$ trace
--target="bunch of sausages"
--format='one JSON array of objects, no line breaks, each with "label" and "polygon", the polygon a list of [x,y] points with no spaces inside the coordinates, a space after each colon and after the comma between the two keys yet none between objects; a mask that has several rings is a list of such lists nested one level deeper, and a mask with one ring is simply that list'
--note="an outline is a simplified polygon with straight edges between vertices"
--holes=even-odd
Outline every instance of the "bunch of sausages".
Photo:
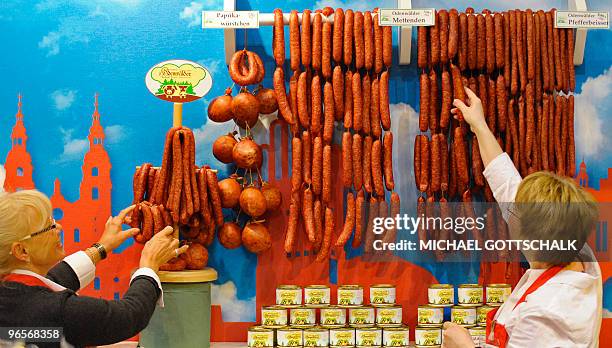
[{"label": "bunch of sausages", "polygon": [[[317,253],[317,261],[326,261],[330,253],[335,224],[333,210],[330,206],[332,187],[332,146],[335,122],[343,123],[342,148],[342,179],[347,192],[344,227],[334,246],[343,247],[354,231],[353,247],[360,247],[363,238],[362,224],[366,221],[363,212],[367,193],[378,209],[379,201],[384,202],[385,188],[391,192],[394,188],[392,161],[393,135],[390,131],[391,123],[389,104],[389,69],[392,63],[392,27],[379,27],[377,10],[366,12],[327,8],[313,12],[305,10],[300,14],[294,10],[289,15],[289,46],[291,75],[288,94],[285,88],[285,28],[283,13],[279,8],[274,11],[273,53],[277,67],[274,74],[274,85],[280,114],[290,126],[293,134],[292,145],[292,193],[285,245],[285,252],[290,253],[295,250],[298,221],[303,219],[308,239]],[[391,199],[399,204],[399,196],[395,195]]]},{"label": "bunch of sausages", "polygon": [[258,84],[262,82],[265,74],[265,69],[262,61],[259,55],[251,51],[245,50],[238,51],[233,54],[228,67],[230,77],[238,86],[243,86]]},{"label": "bunch of sausages", "polygon": [[[221,201],[217,179],[216,171],[205,165],[199,168],[195,165],[195,147],[193,131],[184,127],[173,127],[167,133],[161,167],[153,167],[149,162],[137,167],[133,180],[133,190],[134,194],[133,203],[136,207],[131,214],[131,226],[140,228],[140,233],[134,237],[138,243],[144,244],[154,235],[165,227],[178,225],[183,238],[194,244],[209,245],[213,242],[215,235],[215,227],[223,224],[223,214],[221,208]],[[175,262],[166,267],[170,270],[176,270],[171,265],[180,266],[181,262]],[[197,252],[201,248],[197,247],[188,249]],[[198,259],[200,255],[189,255]]]},{"label": "bunch of sausages", "polygon": [[[471,8],[460,14],[453,8],[449,11],[439,10],[436,14],[436,26],[418,28],[418,65],[422,70],[420,81],[420,112],[419,127],[422,132],[431,131],[431,140],[424,134],[419,134],[415,142],[415,177],[418,189],[422,192],[452,199],[470,189],[486,189],[486,183],[482,174],[483,167],[475,137],[469,131],[464,121],[451,122],[450,111],[453,99],[467,100],[463,87],[469,87],[481,99],[489,128],[496,134],[501,145],[509,153],[523,176],[539,170],[555,171],[559,174],[573,176],[575,172],[575,160],[573,122],[573,93],[575,82],[573,64],[573,30],[553,28],[554,11],[511,10],[503,13],[493,13],[486,10],[476,15]],[[449,148],[450,156],[445,153]]]},{"label": "bunch of sausages", "polygon": [[469,88],[481,99],[487,123],[500,144],[511,157],[522,176],[541,170],[553,171],[561,175],[575,176],[574,120],[574,99],[575,77],[573,65],[574,45],[574,30],[553,28],[554,11],[512,10],[494,13],[485,9],[479,14],[469,7],[463,14],[454,9],[437,11],[435,26],[418,28],[418,51],[417,64],[420,69],[420,109],[419,126],[421,133],[415,139],[414,166],[417,189],[423,193],[419,198],[420,211],[424,211],[425,193],[428,202],[457,200],[470,203],[473,194],[482,192],[484,200],[493,203],[494,197],[482,173],[484,168],[476,138],[470,131],[459,112],[458,121],[451,117],[452,99],[468,100],[463,86]]}]

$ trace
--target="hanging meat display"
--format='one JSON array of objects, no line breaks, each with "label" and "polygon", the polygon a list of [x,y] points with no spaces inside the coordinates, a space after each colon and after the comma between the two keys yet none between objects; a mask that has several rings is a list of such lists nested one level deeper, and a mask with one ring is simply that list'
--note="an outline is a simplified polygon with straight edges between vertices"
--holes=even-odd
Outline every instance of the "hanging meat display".
[{"label": "hanging meat display", "polygon": [[[364,239],[361,234],[366,221],[362,210],[368,209],[370,197],[385,201],[386,190],[394,191],[392,152],[393,142],[389,104],[389,69],[391,65],[391,27],[379,27],[377,10],[364,12],[350,10],[325,8],[314,12],[304,11],[300,20],[297,11],[291,11],[289,18],[289,53],[291,74],[285,72],[285,27],[282,10],[276,8],[273,35],[273,55],[277,66],[274,75],[274,84],[279,106],[280,116],[291,125],[293,136],[292,143],[291,199],[288,224],[285,237],[285,252],[290,253],[296,250],[297,227],[301,219],[305,227],[306,237],[317,254],[316,261],[327,261],[331,246],[344,247],[354,233],[352,247],[359,248]],[[341,170],[345,193],[346,212],[341,234],[334,237],[335,209],[345,210],[331,201],[331,194],[334,184],[332,175],[332,149],[335,132],[338,128],[337,121],[344,127],[341,143]],[[399,211],[399,195],[394,195],[393,209]],[[292,76],[287,94],[285,87],[285,76]]]},{"label": "hanging meat display", "polygon": [[[488,125],[523,177],[537,171],[544,170],[571,177],[575,176],[575,149],[573,123],[575,78],[573,60],[574,30],[553,28],[554,11],[511,10],[494,14],[490,11],[458,13],[457,9],[445,10],[437,10],[435,26],[418,28],[418,67],[421,71],[420,88],[420,132],[415,142],[415,178],[421,194],[434,201],[463,201],[474,194],[482,194],[483,199],[490,202],[494,199],[483,175],[484,168],[475,135],[471,133],[459,112],[457,121],[449,118],[453,98],[467,101],[463,87],[469,87],[481,100]],[[449,179],[438,187],[437,182],[440,175]],[[439,82],[436,76],[441,76],[441,88],[437,88]]]},{"label": "hanging meat display", "polygon": [[[465,95],[462,89],[463,80],[479,79],[472,89],[481,100],[489,128],[502,140],[502,144],[523,176],[539,170],[549,170],[561,175],[575,176],[575,155],[573,137],[573,123],[569,122],[573,115],[573,92],[575,85],[573,62],[573,29],[553,28],[551,20],[554,16],[554,11],[511,10],[503,13],[491,13],[485,10],[479,14],[468,14],[468,27],[452,25],[453,14],[457,10],[451,9],[451,25],[440,29],[444,32],[449,31],[448,43],[442,43],[448,47],[454,46],[456,41],[467,37],[468,59],[473,50],[476,58],[475,66],[454,65],[454,55],[449,51],[449,64],[440,64],[433,58],[429,58],[440,44],[434,41],[442,39],[434,34],[437,26],[448,25],[447,20],[439,20],[434,27],[419,27],[418,51],[419,65],[424,74],[442,71],[442,102],[440,111],[435,113],[440,96],[430,96],[432,81],[421,79],[421,120],[428,118],[440,118],[441,133],[454,135],[458,132],[450,132],[446,122],[451,106],[449,102],[448,70],[452,72],[453,98],[465,100]],[[474,135],[465,133],[471,148],[476,147],[471,152],[471,180],[462,189],[482,190],[484,185],[481,179],[482,171]],[[421,121],[421,131],[435,134],[439,131],[430,127],[431,123]],[[477,22],[484,20],[485,26],[469,25],[473,16]],[[459,126],[466,130],[462,121],[450,124],[451,131]],[[439,10],[437,19],[446,18],[446,10]],[[439,191],[433,193],[453,199],[447,192]],[[548,129],[553,129],[553,139],[548,136]],[[459,168],[459,174],[464,173],[464,168]],[[477,39],[484,38],[484,45]],[[448,141],[455,142],[452,135]],[[481,56],[485,64],[480,64]]]}]

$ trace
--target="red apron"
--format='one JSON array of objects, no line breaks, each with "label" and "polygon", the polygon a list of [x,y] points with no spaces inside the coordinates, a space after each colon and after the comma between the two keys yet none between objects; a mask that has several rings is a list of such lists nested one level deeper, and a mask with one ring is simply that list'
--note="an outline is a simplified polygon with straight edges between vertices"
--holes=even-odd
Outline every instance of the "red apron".
[{"label": "red apron", "polygon": [[24,274],[11,273],[9,274],[3,278],[4,281],[8,281],[20,283],[29,286],[39,286],[51,289],[50,287],[41,280],[33,276]]},{"label": "red apron", "polygon": [[[487,317],[486,332],[486,343],[501,348],[505,348],[509,340],[509,336],[503,324],[497,324],[494,318],[498,310],[497,308],[488,313]],[[526,297],[534,292],[563,269],[561,266],[555,266],[548,269],[537,278],[535,282],[531,285],[518,301],[513,309],[517,306],[525,301]]]}]

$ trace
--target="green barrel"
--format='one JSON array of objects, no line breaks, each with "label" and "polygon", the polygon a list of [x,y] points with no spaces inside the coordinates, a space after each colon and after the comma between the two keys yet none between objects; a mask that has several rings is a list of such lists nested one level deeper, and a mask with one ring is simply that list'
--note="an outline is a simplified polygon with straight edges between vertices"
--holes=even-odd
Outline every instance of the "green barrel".
[{"label": "green barrel", "polygon": [[[211,302],[211,282],[216,280],[216,272],[210,268],[202,271],[195,271],[164,273],[160,272],[164,296],[164,308],[157,307],[146,329],[140,333],[140,348],[193,347],[210,348]],[[197,274],[193,272],[205,272],[207,274]]]}]

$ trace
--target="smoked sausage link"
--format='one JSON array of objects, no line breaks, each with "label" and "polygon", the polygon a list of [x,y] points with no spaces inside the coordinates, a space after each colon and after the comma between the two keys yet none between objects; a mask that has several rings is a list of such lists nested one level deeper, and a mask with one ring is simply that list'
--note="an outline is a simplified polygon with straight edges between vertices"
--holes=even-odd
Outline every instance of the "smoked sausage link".
[{"label": "smoked sausage link", "polygon": [[449,55],[448,51],[449,37],[449,19],[447,10],[443,9],[438,11],[439,28],[440,26],[439,33],[440,57],[440,64],[447,64],[449,59],[448,55]]},{"label": "smoked sausage link", "polygon": [[300,39],[301,41],[301,57],[302,65],[308,68],[311,64],[312,58],[312,45],[311,22],[311,10],[306,9],[302,12],[301,31]]},{"label": "smoked sausage link", "polygon": [[298,14],[297,10],[292,10],[290,14],[289,29],[290,27],[290,57],[291,69],[295,71],[300,68],[300,60],[301,56],[300,49],[301,44],[300,39],[300,32]]},{"label": "smoked sausage link", "polygon": [[447,131],[450,121],[450,111],[452,107],[453,96],[453,92],[449,72],[443,69],[441,77],[442,98],[441,102],[440,119],[440,128]]},{"label": "smoked sausage link", "polygon": [[476,15],[472,14],[468,14],[467,19],[467,58],[468,66],[470,70],[474,70],[478,68],[478,42],[477,31],[478,33],[477,24],[477,20]]},{"label": "smoked sausage link", "polygon": [[458,43],[460,46],[458,50],[458,61],[457,63],[461,71],[468,69],[468,17],[466,13],[461,13],[459,16],[459,33],[460,37]]},{"label": "smoked sausage link", "polygon": [[498,121],[497,123],[499,132],[504,132],[506,127],[507,109],[507,99],[505,82],[504,77],[501,73],[497,79],[496,83],[497,101]]},{"label": "smoked sausage link", "polygon": [[365,57],[364,38],[364,17],[362,11],[356,11],[354,14],[353,37],[354,46],[355,54],[355,68],[359,69],[363,68],[364,64]]},{"label": "smoked sausage link", "polygon": [[421,148],[420,150],[421,142],[421,137],[423,137],[426,135],[418,134],[415,138],[413,152],[413,163],[414,167],[413,172],[414,172],[415,182],[417,190],[420,190],[421,167]]},{"label": "smoked sausage link", "polygon": [[284,73],[283,68],[279,66],[275,70],[273,79],[274,89],[279,107],[279,111],[284,120],[288,123],[291,124],[295,123],[294,117],[290,107],[289,101],[287,99],[287,95],[285,86]]},{"label": "smoked sausage link", "polygon": [[376,139],[373,143],[372,147],[371,162],[372,173],[372,177],[374,188],[376,195],[380,197],[384,196],[383,172],[381,167],[382,163],[382,147],[380,139]]},{"label": "smoked sausage link", "polygon": [[344,75],[341,66],[337,64],[334,68],[332,76],[333,94],[334,100],[334,104],[335,120],[339,121],[343,120],[344,114]]},{"label": "smoked sausage link", "polygon": [[421,132],[427,132],[429,125],[429,110],[430,104],[429,85],[430,81],[427,72],[422,72],[420,78],[420,99],[419,122],[419,128]]},{"label": "smoked sausage link", "polygon": [[431,186],[430,188],[432,192],[436,192],[440,190],[441,178],[441,158],[442,160],[441,151],[441,143],[440,134],[434,134],[432,137],[430,154],[431,154],[430,162],[431,170]]},{"label": "smoked sausage link", "polygon": [[344,125],[345,129],[353,128],[353,104],[352,81],[352,72],[348,69],[345,76],[344,91]]},{"label": "smoked sausage link", "polygon": [[332,75],[332,66],[331,62],[332,58],[331,56],[332,52],[332,24],[329,22],[324,22],[322,29],[322,42],[321,49],[322,53],[321,62],[321,68],[322,76],[326,79],[331,79]]},{"label": "smoked sausage link", "polygon": [[430,65],[433,67],[437,66],[440,62],[440,23],[438,13],[436,10],[435,17],[435,24],[429,28],[430,50],[431,55],[430,60]]},{"label": "smoked sausage link", "polygon": [[321,198],[323,202],[327,204],[331,201],[332,181],[332,156],[331,145],[325,145],[323,149],[323,157],[322,180],[322,193]]},{"label": "smoked sausage link", "polygon": [[378,13],[373,14],[373,21],[374,43],[374,70],[377,75],[382,71],[383,65],[383,29],[379,26],[378,19]]},{"label": "smoked sausage link", "polygon": [[324,119],[323,140],[327,143],[331,143],[333,135],[334,123],[335,116],[334,105],[334,101],[333,88],[331,82],[326,81],[324,87]]},{"label": "smoked sausage link", "polygon": [[505,52],[504,54],[505,48],[504,38],[503,23],[503,16],[499,13],[495,13],[493,18],[494,24],[494,36],[495,46],[494,50],[495,54],[495,61],[496,65],[495,66],[499,69],[503,69],[505,66]]},{"label": "smoked sausage link", "polygon": [[380,91],[379,95],[379,99],[380,117],[382,126],[384,130],[389,130],[391,126],[390,110],[389,101],[389,75],[388,71],[384,71],[380,76],[379,85]]},{"label": "smoked sausage link", "polygon": [[277,67],[282,67],[284,63],[285,59],[285,50],[284,27],[284,22],[282,10],[278,9],[274,9],[274,14],[273,40],[273,52],[275,60]]},{"label": "smoked sausage link", "polygon": [[363,153],[362,154],[363,148],[362,139],[360,134],[357,133],[353,135],[352,146],[353,175],[353,182],[355,190],[357,191],[361,189],[363,184],[363,169],[362,165]]},{"label": "smoked sausage link", "polygon": [[[320,195],[322,190],[322,172],[323,150],[323,143],[321,138],[322,137],[318,136],[314,138],[313,145],[313,151],[312,174],[312,185],[313,191],[316,195]],[[344,143],[343,145],[343,152],[344,150]],[[352,169],[352,163],[350,167]]]},{"label": "smoked sausage link", "polygon": [[365,201],[364,194],[363,190],[358,192],[357,197],[355,203],[355,231],[354,238],[352,244],[352,248],[359,248],[361,245],[362,239],[363,223],[363,219],[365,211],[364,206]]},{"label": "smoked sausage link", "polygon": [[367,193],[372,193],[373,189],[372,177],[371,164],[371,156],[373,140],[371,136],[366,136],[363,141],[363,171],[362,169],[363,177],[363,184],[364,188]]},{"label": "smoked sausage link", "polygon": [[456,158],[456,166],[458,177],[458,182],[461,186],[459,188],[463,190],[469,184],[468,161],[466,150],[466,147],[464,131],[462,128],[458,127],[454,131],[454,155]]},{"label": "smoked sausage link", "polygon": [[428,38],[428,27],[424,26],[419,26],[417,30],[417,42],[418,46],[417,59],[417,64],[418,68],[422,69],[426,69],[428,64],[428,44],[427,46]]},{"label": "smoked sausage link", "polygon": [[352,76],[352,82],[353,116],[353,129],[356,131],[361,131],[363,126],[363,106],[362,83],[361,77],[358,72],[354,72]]},{"label": "smoked sausage link", "polygon": [[392,156],[393,152],[393,133],[389,131],[385,133],[383,140],[383,164],[385,181],[385,185],[388,191],[394,191],[393,165],[393,160]]},{"label": "smoked sausage link", "polygon": [[346,197],[346,214],[344,223],[342,231],[335,244],[336,247],[344,247],[349,238],[352,232],[355,227],[355,199],[352,192],[348,191]]},{"label": "smoked sausage link", "polygon": [[338,64],[337,67],[342,63],[343,57],[343,46],[344,24],[344,11],[340,8],[336,8],[334,17],[333,34],[333,59],[336,64]]},{"label": "smoked sausage link", "polygon": [[438,88],[437,75],[435,69],[430,69],[429,78],[429,95],[430,99],[429,114],[429,128],[433,132],[437,132],[439,128],[438,119],[439,112],[438,105]]},{"label": "smoked sausage link", "polygon": [[292,193],[298,192],[300,190],[302,182],[302,142],[300,138],[294,137],[292,140],[292,172],[291,177],[292,189]]},{"label": "smoked sausage link", "polygon": [[456,56],[458,51],[459,29],[459,17],[457,11],[449,11],[449,21],[448,52],[448,61],[452,61]]},{"label": "smoked sausage link", "polygon": [[323,32],[322,13],[315,13],[313,20],[312,31],[312,68],[317,71],[321,71],[322,57],[322,30]]},{"label": "smoked sausage link", "polygon": [[[465,90],[461,74],[461,72],[458,67],[451,63],[451,70],[453,85],[453,95],[454,99],[458,99],[464,102],[466,102]],[[463,122],[463,117],[460,111],[458,109],[457,113],[458,119]]]},{"label": "smoked sausage link", "polygon": [[430,186],[431,173],[430,170],[430,141],[425,135],[420,138],[420,169],[421,173],[420,178],[420,185],[419,190],[422,192],[427,192]]},{"label": "smoked sausage link", "polygon": [[444,134],[440,133],[435,135],[440,139],[438,140],[440,147],[440,171],[441,169],[440,187],[441,191],[444,192],[448,191],[449,187],[449,158],[447,140]]},{"label": "smoked sausage link", "polygon": [[353,57],[353,43],[354,21],[354,12],[350,9],[345,11],[344,19],[343,54],[344,65],[349,66],[351,65]]},{"label": "smoked sausage link", "polygon": [[392,64],[392,26],[382,26],[383,38],[382,42],[383,44],[383,63],[386,68],[390,68]]},{"label": "smoked sausage link", "polygon": [[343,179],[343,184],[345,188],[350,189],[353,184],[353,162],[352,155],[353,153],[352,136],[350,132],[347,131],[343,133],[342,142],[342,165],[343,171],[342,175]]}]

